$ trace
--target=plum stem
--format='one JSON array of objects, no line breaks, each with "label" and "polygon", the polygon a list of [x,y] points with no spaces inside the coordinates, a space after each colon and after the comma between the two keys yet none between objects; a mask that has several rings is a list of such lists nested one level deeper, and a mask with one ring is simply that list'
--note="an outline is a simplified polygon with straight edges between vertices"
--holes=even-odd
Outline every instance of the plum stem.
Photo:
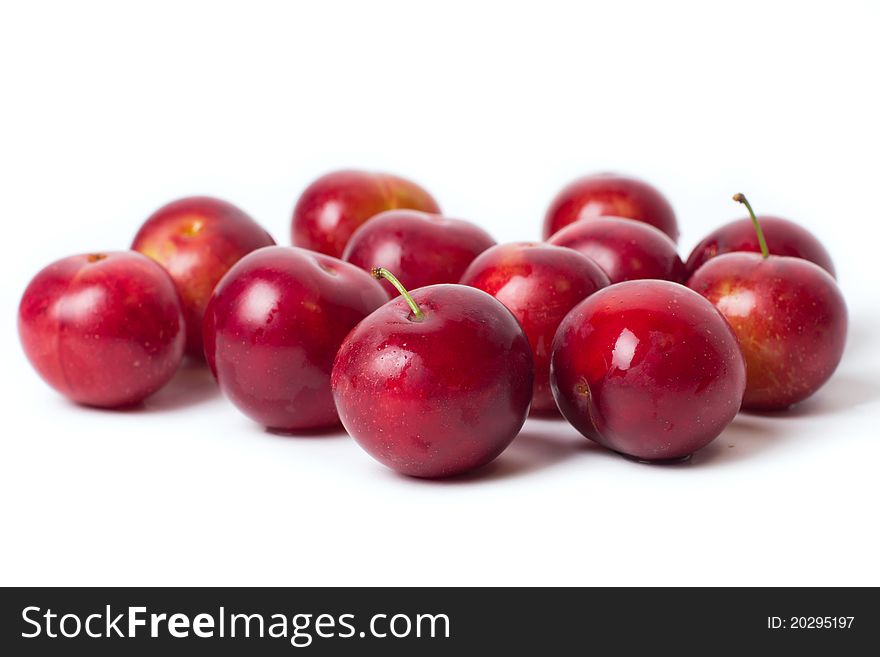
[{"label": "plum stem", "polygon": [[745,195],[741,193],[738,193],[733,196],[733,200],[743,204],[747,209],[750,215],[757,235],[760,248],[763,258],[768,258],[770,254],[767,245],[763,231],[751,206]]},{"label": "plum stem", "polygon": [[371,275],[377,279],[385,279],[393,285],[404,298],[409,306],[416,321],[420,321],[424,318],[424,314],[421,309],[400,281],[388,270],[381,267],[371,269]]}]

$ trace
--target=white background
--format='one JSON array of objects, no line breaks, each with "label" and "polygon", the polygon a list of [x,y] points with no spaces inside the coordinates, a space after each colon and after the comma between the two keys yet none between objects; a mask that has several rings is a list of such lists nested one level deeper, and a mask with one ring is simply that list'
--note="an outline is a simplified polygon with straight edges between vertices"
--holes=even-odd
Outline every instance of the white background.
[{"label": "white background", "polygon": [[[823,12],[810,3],[446,2],[301,2],[4,3],[0,18],[0,216],[3,233],[0,326],[2,417],[0,583],[154,585],[509,584],[880,584],[877,508],[880,459],[880,356],[877,297],[880,10],[876,2],[836,2]],[[742,214],[730,194],[745,191],[759,211],[795,218],[821,236],[835,260],[852,319],[848,348],[837,375],[816,397],[783,417],[742,416],[687,466],[641,466],[591,446],[563,421],[530,421],[510,449],[481,475],[443,484],[405,479],[372,462],[345,434],[305,439],[266,434],[218,395],[207,372],[189,367],[139,412],[105,412],[74,407],[44,385],[26,364],[15,333],[16,304],[31,275],[48,262],[73,253],[127,247],[140,222],[159,205],[182,195],[210,193],[238,203],[287,244],[289,213],[298,194],[316,175],[345,165],[393,171],[423,182],[449,214],[475,220],[503,241],[538,238],[544,209],[559,187],[580,174],[609,169],[643,176],[666,192],[680,216],[683,255],[713,226]]]}]

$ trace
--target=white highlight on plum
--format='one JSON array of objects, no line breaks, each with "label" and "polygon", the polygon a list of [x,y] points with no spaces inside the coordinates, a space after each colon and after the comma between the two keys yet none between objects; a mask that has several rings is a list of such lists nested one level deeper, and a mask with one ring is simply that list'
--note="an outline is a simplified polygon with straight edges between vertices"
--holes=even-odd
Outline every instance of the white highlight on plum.
[{"label": "white highlight on plum", "polygon": [[747,316],[754,310],[757,302],[755,295],[751,290],[743,289],[724,296],[717,300],[717,308],[726,316],[742,317]]},{"label": "white highlight on plum", "polygon": [[272,312],[279,300],[279,294],[275,287],[268,283],[264,282],[260,282],[254,284],[243,298],[241,310],[244,317],[250,322],[262,325],[266,320],[268,315]]},{"label": "white highlight on plum", "polygon": [[106,295],[106,291],[102,286],[95,284],[69,294],[57,300],[53,307],[54,314],[62,322],[76,322],[81,318],[87,320],[90,313],[94,312],[95,308],[101,306],[102,298]]},{"label": "white highlight on plum", "polygon": [[336,228],[342,216],[342,208],[340,204],[334,200],[325,204],[321,210],[318,219],[318,225],[323,230],[330,230]]},{"label": "white highlight on plum", "polygon": [[510,278],[494,295],[503,302],[506,299],[516,299],[522,297],[528,296],[528,291],[530,283],[528,279],[524,276],[517,275]]},{"label": "white highlight on plum", "polygon": [[617,339],[612,354],[612,365],[616,368],[623,371],[628,370],[631,365],[636,349],[639,343],[639,338],[628,329],[624,328]]}]

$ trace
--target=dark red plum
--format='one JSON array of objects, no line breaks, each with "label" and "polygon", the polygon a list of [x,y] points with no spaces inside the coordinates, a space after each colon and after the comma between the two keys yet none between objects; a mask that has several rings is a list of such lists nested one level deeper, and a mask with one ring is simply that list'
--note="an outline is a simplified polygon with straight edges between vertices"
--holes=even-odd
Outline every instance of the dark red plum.
[{"label": "dark red plum", "polygon": [[710,302],[680,284],[655,279],[617,283],[596,292],[573,309],[562,322],[553,342],[550,383],[560,411],[583,435],[611,449],[642,460],[661,461],[684,458],[714,440],[734,418],[741,405],[746,379],[745,364],[732,329]]},{"label": "dark red plum", "polygon": [[[452,283],[424,287],[390,301],[360,323],[343,342],[333,367],[332,388],[341,421],[348,432],[375,459],[397,472],[417,477],[434,478],[452,476],[483,466],[498,456],[516,436],[526,419],[532,394],[534,370],[528,340],[513,315],[497,299],[475,288]],[[388,272],[377,270],[378,274],[388,278]]]},{"label": "dark red plum", "polygon": [[[389,210],[376,216],[355,231],[346,248],[343,259],[368,271],[378,267],[384,267],[394,272],[400,282],[408,289],[443,283],[457,283],[468,266],[479,254],[495,244],[490,235],[477,226],[469,222],[413,210]],[[390,282],[382,281],[388,293],[396,293]]]},{"label": "dark red plum", "polygon": [[[835,277],[835,269],[829,253],[815,236],[800,225],[786,219],[769,216],[757,216],[764,234],[769,254],[801,258],[813,262]],[[731,252],[751,252],[760,253],[761,249],[752,220],[748,217],[728,223],[713,231],[700,242],[692,251],[686,263],[688,277],[710,259],[718,255]]]},{"label": "dark red plum", "polygon": [[243,413],[268,428],[289,431],[313,430],[336,425],[338,420],[330,389],[330,373],[336,352],[346,335],[359,321],[388,300],[388,295],[370,275],[355,266],[332,257],[294,247],[266,247],[244,257],[223,278],[216,288],[207,309],[204,325],[205,354],[222,391]]},{"label": "dark red plum", "polygon": [[604,270],[612,283],[641,279],[659,279],[682,283],[686,280],[686,270],[673,241],[659,230],[645,223],[618,217],[601,217],[589,221],[575,222],[551,236],[549,243],[574,249],[591,258]]},{"label": "dark red plum", "polygon": [[658,190],[643,181],[630,177],[609,173],[603,173],[586,176],[573,181],[560,191],[549,207],[545,216],[543,236],[545,240],[567,225],[583,220],[591,220],[604,216],[623,217],[647,223],[659,229],[676,242],[679,234],[676,217],[670,204]]}]

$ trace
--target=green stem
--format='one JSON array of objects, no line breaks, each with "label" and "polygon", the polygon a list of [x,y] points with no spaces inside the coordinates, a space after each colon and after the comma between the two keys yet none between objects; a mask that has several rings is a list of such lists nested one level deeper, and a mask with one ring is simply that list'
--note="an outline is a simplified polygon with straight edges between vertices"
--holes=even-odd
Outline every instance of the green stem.
[{"label": "green stem", "polygon": [[413,316],[416,321],[420,321],[424,318],[424,314],[421,309],[400,281],[387,269],[379,267],[371,269],[371,275],[377,279],[385,279],[393,285],[404,298],[411,309]]},{"label": "green stem", "polygon": [[750,204],[744,195],[740,193],[738,193],[733,196],[733,200],[746,206],[751,217],[758,239],[761,252],[764,258],[768,258],[770,254],[762,229]]}]

